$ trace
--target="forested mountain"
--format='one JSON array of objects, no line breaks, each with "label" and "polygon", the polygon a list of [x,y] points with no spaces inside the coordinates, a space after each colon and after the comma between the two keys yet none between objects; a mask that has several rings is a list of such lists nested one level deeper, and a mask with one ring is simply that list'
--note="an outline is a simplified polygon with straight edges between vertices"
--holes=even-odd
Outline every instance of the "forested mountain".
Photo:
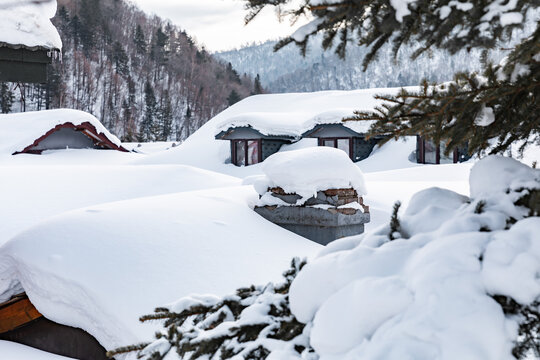
[{"label": "forested mountain", "polygon": [[[289,45],[273,53],[274,41],[269,41],[262,44],[245,47],[238,50],[216,53],[216,56],[233,65],[239,72],[254,75],[259,74],[262,84],[271,92],[300,92],[326,90],[349,90],[363,88],[390,87],[417,85],[424,79],[439,82],[452,80],[454,72],[480,69],[480,51],[463,52],[452,56],[441,50],[434,50],[421,56],[415,60],[410,59],[413,49],[405,46],[400,50],[398,59],[394,59],[391,47],[387,46],[381,49],[378,57],[364,73],[362,69],[362,61],[369,49],[351,44],[347,49],[347,56],[343,61],[331,50],[323,51],[321,45],[322,40],[320,36],[311,44],[305,57],[300,56],[297,46]],[[498,60],[505,55],[505,50],[497,50],[491,55]]]},{"label": "forested mountain", "polygon": [[[183,140],[213,116],[228,106],[253,92],[255,85],[253,79],[246,76],[241,77],[233,68],[218,61],[203,48],[199,47],[185,31],[155,16],[148,16],[131,3],[121,0],[58,0],[58,10],[53,22],[59,31],[63,42],[61,61],[54,61],[49,75],[50,108],[64,107],[84,110],[97,116],[110,130],[123,139],[145,141],[152,140]],[[2,84],[0,88],[2,112],[45,109],[47,85]]]}]

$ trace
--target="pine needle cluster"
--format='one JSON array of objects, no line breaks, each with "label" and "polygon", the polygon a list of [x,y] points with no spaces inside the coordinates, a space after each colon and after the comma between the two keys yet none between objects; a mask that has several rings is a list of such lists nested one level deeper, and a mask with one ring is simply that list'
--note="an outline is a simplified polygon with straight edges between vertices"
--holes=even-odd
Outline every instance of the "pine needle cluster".
[{"label": "pine needle cluster", "polygon": [[287,347],[291,350],[308,358],[313,351],[309,344],[308,336],[303,334],[305,325],[297,321],[290,311],[288,300],[289,287],[301,268],[305,265],[305,261],[297,258],[292,260],[290,269],[283,274],[285,281],[279,285],[254,286],[238,289],[235,295],[225,297],[214,302],[194,302],[177,313],[169,308],[157,308],[154,314],[146,315],[139,318],[143,322],[157,320],[164,321],[164,331],[156,334],[156,340],[152,343],[136,345],[117,349],[108,353],[108,356],[137,351],[139,358],[147,360],[162,360],[172,351],[176,352],[181,359],[189,360],[202,359],[229,359],[235,357],[247,359],[265,359],[273,349],[283,349]]},{"label": "pine needle cluster", "polygon": [[363,60],[364,70],[374,60],[383,45],[391,44],[395,58],[402,45],[414,46],[413,59],[432,48],[442,49],[454,54],[462,50],[484,49],[482,74],[470,73],[456,74],[452,82],[439,85],[423,83],[419,91],[402,91],[396,96],[382,95],[376,97],[385,103],[371,112],[357,112],[354,117],[344,120],[377,120],[369,135],[387,135],[387,140],[409,135],[421,135],[437,143],[444,143],[446,155],[458,148],[468,148],[469,153],[501,153],[517,142],[521,153],[531,143],[540,144],[540,22],[536,18],[536,30],[511,49],[503,62],[495,65],[488,61],[488,51],[509,40],[514,30],[522,28],[528,15],[538,17],[539,0],[510,2],[504,8],[498,0],[467,2],[443,0],[413,0],[401,3],[401,8],[388,0],[361,1],[357,0],[327,1],[309,0],[293,7],[290,0],[245,0],[249,13],[245,21],[250,22],[265,6],[273,6],[294,20],[307,13],[315,19],[302,31],[284,39],[276,45],[276,50],[290,43],[296,43],[304,55],[310,38],[319,33],[323,34],[323,48],[330,49],[335,43],[335,52],[341,57],[345,57],[348,44],[352,42],[370,48]]}]

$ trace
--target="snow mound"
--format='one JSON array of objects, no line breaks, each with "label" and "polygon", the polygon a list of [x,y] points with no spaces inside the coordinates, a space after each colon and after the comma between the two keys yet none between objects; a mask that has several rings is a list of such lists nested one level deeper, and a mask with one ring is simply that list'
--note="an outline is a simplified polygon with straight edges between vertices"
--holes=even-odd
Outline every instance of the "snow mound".
[{"label": "snow mound", "polygon": [[113,143],[118,146],[122,145],[120,140],[106,129],[97,118],[90,114],[82,111],[69,109],[57,109],[53,110],[48,110],[9,114],[0,114],[0,156],[5,155],[10,155],[16,152],[24,150],[27,146],[31,145],[39,138],[58,125],[69,123],[77,125],[87,122],[94,126],[98,134],[102,133]]},{"label": "snow mound", "polygon": [[47,220],[21,233],[0,248],[0,302],[18,290],[24,289],[35,306],[48,319],[63,324],[82,328],[97,338],[105,348],[110,349],[150,339],[159,324],[145,325],[138,323],[139,316],[152,312],[154,308],[193,293],[224,295],[243,285],[279,279],[282,271],[294,256],[311,256],[320,246],[264,220],[247,205],[258,197],[251,187],[231,187],[225,188],[152,197],[98,205],[69,212]]},{"label": "snow mound", "polygon": [[[471,172],[471,199],[447,190],[435,188],[423,191],[414,196],[400,222],[401,239],[388,241],[389,225],[355,239],[338,240],[305,266],[291,285],[290,294],[291,311],[302,322],[311,326],[311,344],[322,360],[353,359],[422,359],[437,360],[466,359],[513,359],[512,349],[518,336],[518,318],[507,316],[492,295],[508,296],[526,306],[540,298],[540,241],[540,218],[522,210],[527,208],[519,205],[528,199],[534,189],[540,189],[539,171],[522,165],[516,160],[499,157],[488,157],[475,165]],[[512,211],[509,206],[520,209]]]},{"label": "snow mound", "polygon": [[7,44],[10,46],[31,48],[32,50],[38,48],[47,50],[56,49],[60,50],[63,46],[58,32],[50,20],[56,13],[56,0],[40,1],[33,2],[29,1],[24,1],[0,0],[0,33],[0,46]]},{"label": "snow mound", "polygon": [[269,188],[279,187],[289,194],[296,194],[307,200],[309,198],[316,195],[318,191],[322,191],[330,189],[343,189],[352,188],[356,190],[359,196],[367,193],[362,172],[350,159],[343,150],[327,147],[317,147],[284,152],[279,152],[267,158],[263,165],[263,171],[266,176],[257,180],[254,185],[257,191],[261,195],[265,194]]},{"label": "snow mound", "polygon": [[[76,159],[78,165],[68,166],[41,164],[52,154],[40,155],[39,163],[25,166],[0,166],[0,173],[10,174],[0,179],[0,199],[11,205],[0,207],[0,246],[21,231],[49,217],[80,208],[115,201],[189,191],[240,185],[240,179],[183,165],[132,166],[120,165],[103,165],[106,160],[101,157],[102,154],[121,155],[128,153],[106,151],[80,150],[69,151],[61,150]],[[9,156],[21,161],[30,160],[35,161],[36,155],[23,155]],[[89,159],[93,159],[97,155],[102,164],[98,165],[88,165]],[[35,179],[39,179],[39,186],[35,185]]]},{"label": "snow mound", "polygon": [[478,198],[493,196],[498,196],[507,192],[516,190],[520,188],[537,188],[540,180],[540,171],[531,171],[531,167],[510,158],[499,156],[489,156],[474,166],[471,172],[470,181],[471,197]]}]

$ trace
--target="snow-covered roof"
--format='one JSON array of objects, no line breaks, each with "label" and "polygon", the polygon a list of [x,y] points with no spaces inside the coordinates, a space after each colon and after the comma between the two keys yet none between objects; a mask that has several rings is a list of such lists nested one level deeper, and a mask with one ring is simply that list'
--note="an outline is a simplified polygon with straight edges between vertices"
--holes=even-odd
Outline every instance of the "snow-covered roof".
[{"label": "snow-covered roof", "polygon": [[148,325],[139,323],[138,318],[160,306],[192,293],[226,294],[241,286],[279,279],[282,271],[287,268],[293,256],[312,256],[321,246],[264,220],[251,209],[249,204],[257,200],[257,193],[250,186],[243,186],[174,194],[103,204],[68,212],[48,220],[19,234],[0,248],[0,301],[24,289],[37,310],[50,320],[63,324],[82,328],[97,338],[104,347],[109,349],[150,339],[159,324]]},{"label": "snow-covered roof", "polygon": [[31,145],[38,139],[57,126],[70,123],[76,126],[85,123],[90,123],[96,130],[97,134],[102,134],[116,146],[121,147],[121,141],[104,127],[99,120],[92,115],[83,111],[68,109],[58,109],[54,110],[49,110],[9,114],[0,114],[0,155],[5,155],[23,151],[27,147]]},{"label": "snow-covered roof", "polygon": [[[229,142],[215,139],[216,134],[227,130],[232,126],[239,126],[256,125],[253,119],[260,120],[256,129],[262,133],[283,135],[290,134],[297,137],[310,130],[324,119],[327,123],[340,123],[344,115],[351,116],[354,110],[371,110],[380,102],[372,97],[377,94],[396,94],[400,88],[378,88],[374,89],[347,91],[327,91],[308,93],[267,94],[252,96],[241,101],[228,108],[211,119],[181,144],[173,149],[152,155],[139,161],[142,164],[171,164],[178,163],[191,165],[215,171],[233,174],[260,174],[260,165],[241,167],[226,164],[227,160],[231,155]],[[305,138],[292,145],[284,145],[280,151],[304,146],[317,147],[316,139]],[[355,131],[364,132],[369,125],[356,122],[347,122],[348,126],[358,126]],[[247,115],[257,113],[257,117]],[[328,116],[333,112],[335,116]]]},{"label": "snow-covered roof", "polygon": [[307,93],[267,94],[252,96],[236,104],[218,116],[220,120],[216,123],[216,133],[238,127],[250,127],[265,135],[284,135],[298,138],[304,133],[320,124],[335,124],[339,123],[358,133],[364,133],[368,131],[373,121],[354,121],[342,122],[343,118],[352,116],[355,110],[371,111],[382,102],[373,97],[377,94],[396,94],[401,88],[391,88],[389,89],[368,89],[349,91],[326,91]]},{"label": "snow-covered roof", "polygon": [[42,0],[38,1],[22,0],[0,0],[0,46],[7,46],[17,48],[23,47],[33,50],[40,49],[51,50],[55,49],[59,51],[62,47],[62,42],[59,33],[50,20],[55,15],[57,5],[55,0]]},{"label": "snow-covered roof", "polygon": [[300,195],[304,201],[313,196],[319,191],[331,189],[341,189],[354,188],[360,196],[367,193],[362,172],[350,159],[344,151],[328,147],[317,147],[276,153],[265,160],[263,167],[264,176],[255,182],[255,188],[260,195],[264,195],[269,188],[280,187],[287,193]]}]

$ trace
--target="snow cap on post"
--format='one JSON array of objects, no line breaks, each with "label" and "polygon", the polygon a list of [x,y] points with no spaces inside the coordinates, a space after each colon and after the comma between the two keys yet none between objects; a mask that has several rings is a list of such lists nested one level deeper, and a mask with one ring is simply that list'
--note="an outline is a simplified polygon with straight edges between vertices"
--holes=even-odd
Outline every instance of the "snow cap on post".
[{"label": "snow cap on post", "polygon": [[279,152],[266,159],[263,166],[263,171],[266,176],[255,183],[255,188],[260,195],[265,194],[269,188],[280,187],[287,193],[300,195],[304,198],[310,198],[320,191],[331,189],[353,188],[359,196],[367,193],[362,172],[350,159],[344,151],[328,147],[317,147],[284,152]]}]

